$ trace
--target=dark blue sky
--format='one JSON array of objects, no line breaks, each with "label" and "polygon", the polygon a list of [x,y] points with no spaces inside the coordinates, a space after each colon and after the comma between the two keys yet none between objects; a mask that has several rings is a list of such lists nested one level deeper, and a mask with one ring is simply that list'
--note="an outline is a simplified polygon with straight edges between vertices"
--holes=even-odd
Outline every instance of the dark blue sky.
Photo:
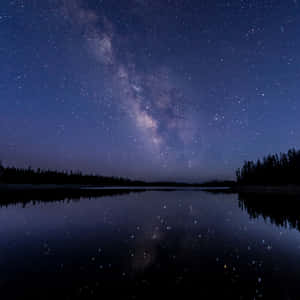
[{"label": "dark blue sky", "polygon": [[285,151],[291,147],[300,148],[299,92],[300,88],[300,5],[297,0],[278,1],[274,0],[239,1],[145,0],[43,0],[3,0],[0,10],[0,157],[6,165],[27,166],[57,169],[79,169],[83,171],[145,179],[200,181],[214,178],[223,179],[234,179],[234,171],[247,159],[255,159],[267,153]]}]

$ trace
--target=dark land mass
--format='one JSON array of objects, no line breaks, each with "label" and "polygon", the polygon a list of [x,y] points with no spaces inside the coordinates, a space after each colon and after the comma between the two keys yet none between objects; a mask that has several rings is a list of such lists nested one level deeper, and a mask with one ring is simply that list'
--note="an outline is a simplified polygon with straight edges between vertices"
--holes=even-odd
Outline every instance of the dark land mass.
[{"label": "dark land mass", "polygon": [[290,149],[287,153],[271,154],[255,161],[245,161],[242,167],[236,171],[236,183],[229,185],[230,189],[228,192],[263,194],[281,195],[292,194],[300,195],[300,150]]},{"label": "dark land mass", "polygon": [[243,166],[236,171],[237,183],[238,185],[247,186],[256,186],[260,185],[265,186],[279,186],[296,185],[300,186],[300,150],[290,149],[287,153],[271,154],[255,161],[245,161]]},{"label": "dark land mass", "polygon": [[230,187],[235,185],[235,181],[212,181],[201,183],[188,183],[182,182],[160,181],[155,181],[149,182],[120,177],[113,177],[91,174],[84,174],[79,171],[59,171],[36,169],[29,168],[25,169],[10,167],[3,167],[0,162],[0,185],[0,189],[5,187],[5,185],[10,185],[11,190],[14,184],[14,188],[21,188],[25,189],[26,185],[31,185],[31,189],[35,189],[34,185],[49,185],[57,185],[57,187],[63,185],[73,186],[75,188],[80,186],[101,187],[115,186],[120,187],[124,186],[129,187],[174,187]]}]

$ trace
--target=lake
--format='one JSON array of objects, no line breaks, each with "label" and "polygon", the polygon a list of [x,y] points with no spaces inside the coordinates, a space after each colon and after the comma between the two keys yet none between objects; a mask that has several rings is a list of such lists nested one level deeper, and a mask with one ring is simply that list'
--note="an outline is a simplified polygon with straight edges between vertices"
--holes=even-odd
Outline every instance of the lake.
[{"label": "lake", "polygon": [[109,299],[115,298],[122,299],[153,299],[157,298],[184,299],[300,299],[300,243],[298,199],[244,195],[225,193],[210,193],[198,190],[166,191],[131,191],[86,198],[82,197],[52,201],[21,201],[6,202],[0,209],[0,290],[2,299],[24,299],[28,297],[32,299]]}]

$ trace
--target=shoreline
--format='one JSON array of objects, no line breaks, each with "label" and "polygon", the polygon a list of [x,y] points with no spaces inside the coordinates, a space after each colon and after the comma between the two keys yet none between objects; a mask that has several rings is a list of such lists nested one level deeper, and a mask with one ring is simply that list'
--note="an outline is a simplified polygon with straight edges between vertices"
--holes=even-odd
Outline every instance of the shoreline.
[{"label": "shoreline", "polygon": [[264,186],[250,185],[248,186],[240,186],[228,187],[230,188],[224,190],[220,189],[205,189],[207,188],[202,189],[203,191],[213,193],[239,194],[255,194],[259,195],[263,194],[270,195],[300,195],[300,186],[296,185],[271,186]]},{"label": "shoreline", "polygon": [[185,186],[177,185],[179,186],[172,185],[168,186],[168,185],[163,186],[140,185],[132,186],[128,185],[122,186],[115,185],[109,186],[110,185],[96,186],[92,185],[62,184],[61,185],[57,184],[0,184],[0,191],[10,192],[17,191],[49,191],[47,190],[56,191],[70,190],[74,191],[91,190],[97,191],[108,190],[147,190],[151,191],[156,190],[188,190],[203,191],[210,190],[214,191],[215,190],[224,191],[230,188],[218,187],[209,187],[189,186]]},{"label": "shoreline", "polygon": [[91,199],[100,197],[124,195],[134,193],[140,193],[154,191],[168,192],[179,191],[203,191],[202,189],[196,188],[174,187],[163,187],[123,186],[108,186],[102,187],[75,185],[49,185],[11,184],[0,184],[0,207],[15,203],[21,203],[25,205],[32,202],[33,203],[43,201],[43,202],[68,201],[76,201],[77,199],[86,198]]},{"label": "shoreline", "polygon": [[176,191],[200,191],[214,193],[242,193],[265,194],[300,194],[300,186],[295,185],[273,186],[261,186],[255,185],[227,187],[210,187],[188,186],[190,187],[182,186],[139,186],[97,186],[63,184],[62,185],[56,184],[6,184],[0,183],[0,193],[39,192],[44,192],[48,191],[55,192],[66,192],[68,191],[74,193],[76,192],[83,193],[88,191],[95,194],[105,191]]},{"label": "shoreline", "polygon": [[289,194],[300,195],[300,186],[294,185],[285,185],[283,186],[240,186],[232,187],[231,190],[232,192],[239,193],[261,194],[275,194],[277,195],[282,194],[284,195]]}]

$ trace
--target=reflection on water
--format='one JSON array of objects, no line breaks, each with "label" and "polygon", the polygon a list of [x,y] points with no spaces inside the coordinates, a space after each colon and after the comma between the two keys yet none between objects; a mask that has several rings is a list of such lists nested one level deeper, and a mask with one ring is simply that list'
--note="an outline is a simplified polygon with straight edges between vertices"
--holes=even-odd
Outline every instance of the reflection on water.
[{"label": "reflection on water", "polygon": [[100,198],[100,197],[121,195],[140,192],[145,192],[146,190],[141,188],[133,189],[123,188],[125,189],[101,189],[101,190],[89,188],[90,189],[58,189],[40,190],[36,189],[30,190],[18,190],[8,191],[2,190],[0,196],[0,207],[12,205],[21,203],[24,207],[30,203],[34,205],[41,202],[45,203],[48,202],[58,202],[56,201],[64,202],[77,201],[83,198],[90,199],[96,197]]},{"label": "reflection on water", "polygon": [[280,226],[295,228],[300,231],[300,195],[278,195],[274,194],[256,195],[244,193],[240,193],[239,196],[239,206],[247,211],[251,218],[258,218],[262,216],[265,220]]},{"label": "reflection on water", "polygon": [[[128,191],[118,195],[95,197],[91,194],[89,199],[80,197],[77,201],[43,202],[30,202],[28,197],[25,208],[14,200],[14,204],[0,208],[0,288],[3,299],[23,299],[27,296],[38,299],[52,298],[59,299],[67,299],[108,298],[103,295],[109,293],[110,299],[117,295],[123,299],[142,299],[165,298],[186,299],[193,298],[212,299],[216,297],[220,299],[299,299],[300,257],[300,232],[292,227],[276,226],[289,223],[299,229],[295,210],[290,214],[280,206],[272,205],[271,199],[258,200],[257,196],[251,196],[228,194],[214,194],[198,191],[152,191],[132,193]],[[262,205],[260,201],[267,201],[276,211],[267,209],[268,205]]]}]

